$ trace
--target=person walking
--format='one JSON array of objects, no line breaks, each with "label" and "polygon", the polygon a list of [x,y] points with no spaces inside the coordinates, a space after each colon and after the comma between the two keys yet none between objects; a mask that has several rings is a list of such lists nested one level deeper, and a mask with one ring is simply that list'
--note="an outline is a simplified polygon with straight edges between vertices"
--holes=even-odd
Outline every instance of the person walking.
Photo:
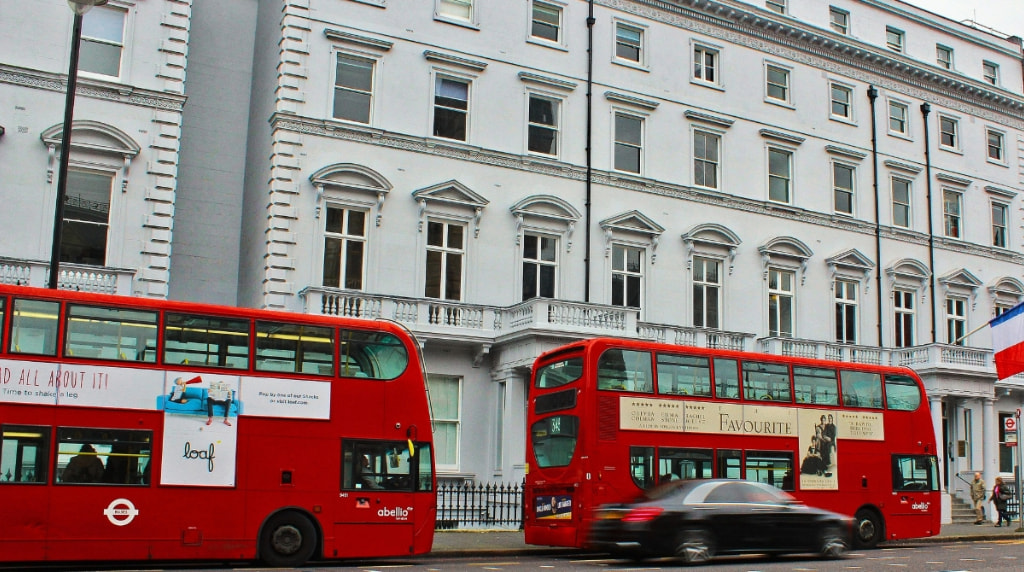
[{"label": "person walking", "polygon": [[971,498],[973,502],[976,518],[975,525],[979,525],[983,523],[984,519],[984,506],[986,491],[986,487],[981,472],[975,472],[974,479],[971,485]]},{"label": "person walking", "polygon": [[1004,483],[1001,477],[997,476],[995,482],[990,499],[989,499],[995,506],[998,516],[998,521],[995,526],[1002,526],[1004,521],[1008,527],[1011,521],[1007,513],[1007,502],[1011,496],[1010,492]]}]

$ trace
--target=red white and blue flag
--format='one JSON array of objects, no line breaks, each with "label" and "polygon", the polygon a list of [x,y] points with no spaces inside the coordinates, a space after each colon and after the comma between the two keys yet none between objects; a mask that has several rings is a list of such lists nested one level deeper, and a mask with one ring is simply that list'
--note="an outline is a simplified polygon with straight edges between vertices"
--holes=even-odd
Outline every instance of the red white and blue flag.
[{"label": "red white and blue flag", "polygon": [[990,322],[995,363],[998,379],[1002,380],[1024,371],[1024,303],[1021,303],[993,319]]}]

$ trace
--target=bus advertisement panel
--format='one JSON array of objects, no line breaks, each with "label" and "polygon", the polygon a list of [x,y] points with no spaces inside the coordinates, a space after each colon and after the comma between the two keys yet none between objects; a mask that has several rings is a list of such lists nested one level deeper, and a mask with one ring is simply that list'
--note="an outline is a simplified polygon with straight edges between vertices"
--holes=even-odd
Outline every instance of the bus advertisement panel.
[{"label": "bus advertisement panel", "polygon": [[920,379],[910,369],[661,344],[641,341],[599,338],[571,344],[545,353],[536,360],[532,374],[528,416],[526,497],[524,523],[527,544],[585,547],[593,510],[603,504],[630,501],[646,488],[673,479],[731,478],[754,480],[777,486],[808,504],[855,517],[854,543],[865,548],[886,540],[938,535],[941,515],[937,461],[931,416]]},{"label": "bus advertisement panel", "polygon": [[431,424],[419,345],[409,331],[391,322],[317,316],[18,287],[0,286],[0,500],[6,516],[0,520],[0,561],[17,562],[87,560],[258,559],[275,566],[296,566],[311,559],[405,555],[430,552],[437,509]]}]

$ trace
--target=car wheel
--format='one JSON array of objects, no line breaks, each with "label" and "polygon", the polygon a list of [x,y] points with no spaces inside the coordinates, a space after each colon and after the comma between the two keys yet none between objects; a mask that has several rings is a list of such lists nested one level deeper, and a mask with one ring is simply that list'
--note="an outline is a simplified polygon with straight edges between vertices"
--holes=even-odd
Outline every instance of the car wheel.
[{"label": "car wheel", "polygon": [[881,541],[883,534],[883,525],[880,517],[874,511],[863,509],[856,513],[854,520],[854,537],[855,545],[859,548],[873,548]]},{"label": "car wheel", "polygon": [[711,533],[707,530],[703,528],[695,528],[684,531],[677,540],[675,550],[675,555],[686,563],[701,563],[710,560],[714,555],[714,543]]},{"label": "car wheel", "polygon": [[273,516],[265,523],[260,536],[260,560],[273,567],[297,567],[307,562],[313,555],[318,544],[316,528],[310,520],[303,515],[293,512],[283,512]]},{"label": "car wheel", "polygon": [[821,543],[820,552],[824,557],[832,559],[838,559],[844,557],[848,550],[848,544],[844,534],[842,528],[837,526],[826,526],[821,535]]}]

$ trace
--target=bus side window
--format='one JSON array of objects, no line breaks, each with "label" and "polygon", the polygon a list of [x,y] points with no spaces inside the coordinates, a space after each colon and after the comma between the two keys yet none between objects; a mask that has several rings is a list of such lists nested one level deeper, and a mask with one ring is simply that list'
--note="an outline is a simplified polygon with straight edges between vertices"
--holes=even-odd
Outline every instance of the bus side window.
[{"label": "bus side window", "polygon": [[258,371],[302,373],[325,376],[333,375],[334,332],[332,328],[288,323],[256,322],[256,367]]},{"label": "bus side window", "polygon": [[153,435],[153,431],[70,427],[57,427],[57,456],[55,473],[55,482],[62,484],[116,485],[146,486],[150,484],[150,469]]},{"label": "bus side window", "polygon": [[598,361],[598,389],[620,390],[653,393],[653,379],[650,352],[645,352],[616,349],[609,349],[604,352]]},{"label": "bus side window", "polygon": [[15,299],[13,303],[11,335],[8,347],[11,353],[17,353],[56,356],[57,350],[58,321],[59,303],[55,302],[21,299]]},{"label": "bus side window", "polygon": [[156,363],[157,316],[156,312],[69,304],[67,308],[65,341],[65,356],[82,357],[121,361],[135,361]]},{"label": "bus side window", "polygon": [[809,403],[829,405],[838,405],[838,378],[834,369],[818,368],[794,366],[793,372],[796,403]]},{"label": "bus side window", "polygon": [[880,374],[876,373],[852,371],[841,371],[841,383],[844,406],[880,409],[882,408],[882,383]]},{"label": "bus side window", "polygon": [[885,384],[886,404],[888,409],[902,411],[916,411],[922,402],[922,398],[920,390],[915,380],[911,377],[903,375],[885,375]]},{"label": "bus side window", "polygon": [[754,451],[748,450],[746,454],[745,471],[747,480],[762,482],[783,490],[792,491],[794,486],[793,476],[794,472],[794,458],[792,452],[782,451]]},{"label": "bus side window", "polygon": [[50,439],[50,428],[41,426],[5,425],[0,426],[2,437],[0,444],[0,484],[22,484],[26,483],[45,484],[47,480],[48,451]]},{"label": "bus side window", "polygon": [[655,485],[654,470],[654,447],[630,447],[630,473],[635,484],[641,489],[645,489]]},{"label": "bus side window", "polygon": [[736,360],[718,358],[713,360],[714,365],[715,393],[716,397],[722,399],[739,399],[740,395],[739,385],[738,366]]},{"label": "bus side window", "polygon": [[405,371],[409,363],[409,354],[405,347],[397,337],[390,333],[349,330],[340,330],[340,362],[338,375],[342,377],[368,378],[384,380],[395,379]]},{"label": "bus side window", "polygon": [[0,347],[2,347],[2,341],[5,334],[5,328],[3,328],[4,323],[5,311],[6,307],[5,304],[6,298],[0,298]]},{"label": "bus side window", "polygon": [[760,400],[780,402],[791,402],[789,367],[784,364],[749,362],[744,361],[743,365],[744,383],[744,395],[746,400]]},{"label": "bus side window", "polygon": [[164,318],[164,350],[163,363],[170,365],[183,365],[249,369],[249,359],[250,321],[243,319],[233,319],[210,316],[183,314],[167,312]]},{"label": "bus side window", "polygon": [[710,364],[707,357],[666,354],[658,353],[657,358],[658,392],[664,394],[707,396],[711,396]]}]

